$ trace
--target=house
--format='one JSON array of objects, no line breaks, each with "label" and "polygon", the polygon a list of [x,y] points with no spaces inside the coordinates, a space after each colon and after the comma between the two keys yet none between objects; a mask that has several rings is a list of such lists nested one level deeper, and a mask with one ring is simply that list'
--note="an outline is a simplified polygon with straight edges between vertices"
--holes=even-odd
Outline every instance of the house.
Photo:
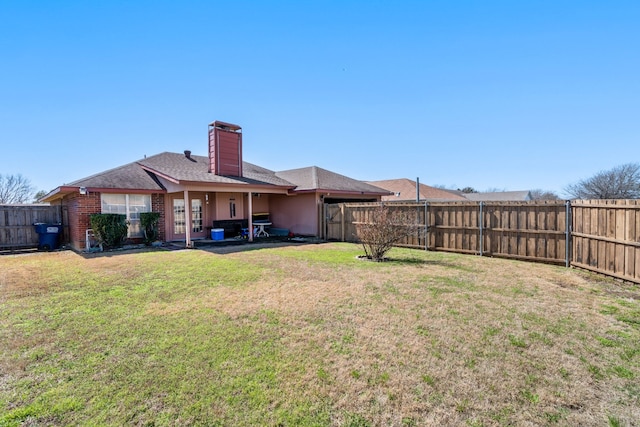
[{"label": "house", "polygon": [[386,190],[392,194],[382,196],[382,201],[416,201],[418,195],[420,201],[428,201],[432,202],[447,201],[466,201],[467,199],[463,196],[451,191],[429,186],[421,183],[419,185],[419,195],[416,188],[417,182],[409,179],[404,178],[400,179],[396,179],[376,181],[370,181],[367,183]]},{"label": "house", "polygon": [[[533,199],[530,191],[502,191],[498,192],[464,193],[459,190],[449,190],[437,188],[422,184],[419,184],[419,200],[430,202],[469,201],[528,201]],[[375,186],[389,191],[392,194],[383,196],[381,200],[386,202],[391,201],[411,201],[415,202],[418,195],[416,189],[416,181],[404,178],[400,179],[396,179],[376,181],[369,181],[368,183]]]},{"label": "house", "polygon": [[[277,172],[243,161],[241,126],[214,120],[208,127],[208,156],[192,155],[190,150],[179,153],[164,152],[60,186],[42,198],[41,201],[61,205],[65,212],[69,243],[76,251],[85,249],[87,231],[90,227],[90,215],[96,213],[116,213],[125,214],[129,223],[128,236],[132,241],[141,240],[140,212],[160,212],[159,234],[162,241],[182,241],[189,248],[193,240],[207,238],[212,228],[223,228],[226,237],[235,237],[242,229],[253,230],[253,222],[258,218],[267,219],[273,228],[285,229],[299,235],[320,236],[320,215],[322,203],[376,201],[389,193],[381,188],[315,166],[285,171]],[[252,232],[247,237],[253,239]]]}]

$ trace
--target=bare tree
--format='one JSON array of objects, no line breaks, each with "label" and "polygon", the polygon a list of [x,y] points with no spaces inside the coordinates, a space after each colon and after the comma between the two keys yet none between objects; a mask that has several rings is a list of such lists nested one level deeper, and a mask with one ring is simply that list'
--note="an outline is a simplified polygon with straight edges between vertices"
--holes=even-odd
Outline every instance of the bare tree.
[{"label": "bare tree", "polygon": [[567,194],[573,198],[582,199],[635,199],[640,198],[640,163],[628,163],[613,168],[609,170],[601,171],[589,178],[582,180],[575,184],[568,185],[564,190]]},{"label": "bare tree", "polygon": [[532,197],[532,200],[559,200],[560,198],[555,192],[546,190],[538,189],[529,190]]},{"label": "bare tree", "polygon": [[19,174],[15,175],[4,175],[0,174],[0,204],[8,204],[27,203],[31,201],[35,190],[28,179]]},{"label": "bare tree", "polygon": [[383,261],[386,253],[398,242],[406,237],[422,233],[423,229],[422,225],[418,223],[417,212],[401,207],[394,207],[393,209],[388,206],[383,205],[379,205],[372,212],[368,223],[356,223],[356,234],[360,242],[363,246],[366,256],[371,259],[377,261]]}]

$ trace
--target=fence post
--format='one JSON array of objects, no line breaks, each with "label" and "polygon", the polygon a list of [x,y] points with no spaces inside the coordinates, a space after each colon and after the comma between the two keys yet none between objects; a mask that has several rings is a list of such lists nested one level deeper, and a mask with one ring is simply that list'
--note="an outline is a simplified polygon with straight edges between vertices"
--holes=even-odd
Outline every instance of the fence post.
[{"label": "fence post", "polygon": [[327,215],[327,204],[322,201],[322,216],[321,233],[321,237],[323,240],[327,240],[327,222],[328,224]]},{"label": "fence post", "polygon": [[483,230],[484,208],[483,210],[484,204],[481,200],[479,203],[479,256],[483,256],[484,239]]},{"label": "fence post", "polygon": [[340,204],[341,216],[341,241],[344,242],[345,242],[345,217],[344,213],[345,211],[345,204],[343,203]]},{"label": "fence post", "polygon": [[565,238],[566,241],[565,246],[565,267],[570,267],[571,262],[570,261],[570,256],[571,252],[570,249],[572,244],[571,233],[571,201],[567,199],[565,203],[566,207],[566,229],[565,233],[566,237]]},{"label": "fence post", "polygon": [[428,208],[428,203],[426,200],[424,203],[424,210],[425,216],[424,214],[425,234],[425,251],[428,251],[429,235],[429,229]]}]

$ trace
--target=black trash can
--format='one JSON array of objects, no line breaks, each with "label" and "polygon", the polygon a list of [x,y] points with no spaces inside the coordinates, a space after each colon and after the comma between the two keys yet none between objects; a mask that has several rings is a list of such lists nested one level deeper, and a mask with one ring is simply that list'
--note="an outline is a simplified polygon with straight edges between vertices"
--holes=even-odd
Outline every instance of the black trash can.
[{"label": "black trash can", "polygon": [[59,236],[62,228],[60,224],[35,223],[34,225],[39,236],[39,241],[38,250],[54,250],[58,248]]}]

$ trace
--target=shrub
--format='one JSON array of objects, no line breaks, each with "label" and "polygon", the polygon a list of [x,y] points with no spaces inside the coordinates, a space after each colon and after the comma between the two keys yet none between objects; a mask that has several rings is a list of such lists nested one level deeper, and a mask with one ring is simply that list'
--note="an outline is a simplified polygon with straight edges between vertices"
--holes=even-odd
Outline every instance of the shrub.
[{"label": "shrub", "polygon": [[404,238],[422,233],[423,226],[418,223],[416,212],[407,210],[402,208],[393,210],[389,207],[381,204],[373,210],[369,222],[356,223],[356,234],[358,239],[363,246],[366,256],[371,259],[377,261],[382,261],[386,253],[398,242]]},{"label": "shrub", "polygon": [[114,248],[121,247],[126,238],[128,226],[125,215],[121,214],[91,214],[90,219],[91,227],[97,240],[101,247]]},{"label": "shrub", "polygon": [[159,236],[158,228],[158,224],[160,217],[160,213],[156,212],[144,212],[140,214],[141,225],[144,235],[144,243],[148,245],[157,240]]}]

